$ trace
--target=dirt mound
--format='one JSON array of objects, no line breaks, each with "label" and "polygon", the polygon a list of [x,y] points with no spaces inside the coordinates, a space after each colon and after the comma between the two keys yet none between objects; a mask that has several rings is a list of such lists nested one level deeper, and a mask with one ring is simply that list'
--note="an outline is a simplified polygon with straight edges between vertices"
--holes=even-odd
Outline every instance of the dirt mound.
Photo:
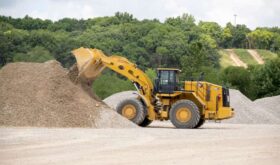
[{"label": "dirt mound", "polygon": [[71,82],[67,74],[68,70],[64,69],[57,61],[49,61],[45,63],[12,63],[7,65],[0,70],[0,125],[11,126],[25,126],[48,127],[92,127],[96,128],[117,127],[136,127],[133,123],[122,117],[112,110],[102,102],[95,99],[82,89],[81,85],[76,85]]},{"label": "dirt mound", "polygon": [[[230,101],[231,107],[233,107],[235,111],[235,115],[233,118],[221,121],[227,123],[244,124],[280,124],[280,96],[276,96],[274,97],[261,99],[254,102],[253,102],[245,96],[239,91],[237,90],[231,89],[230,92]],[[113,108],[117,105],[120,101],[129,97],[134,97],[138,96],[132,93],[137,91],[125,91],[123,92],[117,93],[112,95],[108,97],[103,100],[106,104]]]}]

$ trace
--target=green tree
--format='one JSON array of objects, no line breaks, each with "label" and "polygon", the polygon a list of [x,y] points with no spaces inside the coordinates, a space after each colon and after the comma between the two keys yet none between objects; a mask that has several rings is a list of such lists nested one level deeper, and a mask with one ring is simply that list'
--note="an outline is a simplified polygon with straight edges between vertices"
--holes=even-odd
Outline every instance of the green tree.
[{"label": "green tree", "polygon": [[86,20],[85,24],[87,28],[91,28],[95,26],[99,26],[106,27],[110,26],[123,24],[128,23],[136,23],[137,21],[138,20],[132,17],[134,16],[126,12],[116,12],[114,16],[110,17],[100,17]]},{"label": "green tree", "polygon": [[182,29],[187,31],[192,29],[192,28],[196,26],[195,23],[195,19],[192,15],[185,13],[181,16],[179,16],[175,18],[167,18],[165,22],[165,23],[173,26],[178,27]]},{"label": "green tree", "polygon": [[256,97],[258,98],[270,96],[279,95],[280,93],[280,58],[277,58],[267,62],[265,65],[260,68],[256,70],[255,70],[254,74],[253,81],[256,86]]},{"label": "green tree", "polygon": [[8,62],[12,62],[13,57],[14,53],[16,53],[21,52],[19,53],[25,52],[30,49],[30,46],[28,42],[27,43],[27,39],[29,35],[27,31],[25,30],[16,29],[13,29],[2,32],[0,32],[0,40],[1,38],[0,47],[0,53],[3,59],[5,58],[5,61]]},{"label": "green tree", "polygon": [[228,48],[232,47],[232,39],[233,37],[231,29],[229,27],[225,27],[222,32],[221,40],[222,39],[220,46],[224,48]]},{"label": "green tree", "polygon": [[200,37],[200,42],[207,47],[213,49],[217,48],[218,45],[217,44],[216,40],[211,37],[210,35],[206,34],[201,34]]},{"label": "green tree", "polygon": [[47,19],[48,20],[44,20],[37,18],[35,19],[27,15],[23,18],[16,18],[16,19],[11,17],[1,16],[0,17],[0,22],[5,22],[10,24],[14,26],[15,28],[20,29],[28,30],[43,29],[47,29],[52,23],[52,21]]},{"label": "green tree", "polygon": [[228,86],[239,90],[248,97],[253,98],[255,97],[255,92],[254,94],[255,87],[253,83],[252,82],[252,74],[247,70],[241,67],[235,67],[231,66],[222,71],[222,79],[224,83]]},{"label": "green tree", "polygon": [[190,54],[181,57],[180,61],[181,63],[183,73],[182,74],[185,78],[190,79],[194,77],[196,75],[201,72],[201,67],[206,65],[209,64],[207,58],[206,54],[200,43],[195,43],[197,44],[192,44],[190,47],[191,52],[188,53]]},{"label": "green tree", "polygon": [[215,40],[215,45],[220,44],[222,40],[223,29],[222,29],[220,25],[215,22],[204,22],[200,21],[198,25],[201,29],[203,33],[203,34],[211,36],[209,38],[211,37],[214,41],[211,42],[214,42]]},{"label": "green tree", "polygon": [[135,62],[135,63],[143,66],[143,67],[148,65],[148,61],[147,60],[141,61],[140,60],[141,57],[146,58],[148,58],[148,54],[144,48],[138,46],[137,43],[133,42],[129,44],[128,44],[123,47],[123,55],[128,56],[126,57],[130,57],[130,59],[128,60]]},{"label": "green tree", "polygon": [[135,90],[135,88],[132,83],[129,80],[125,79],[120,79],[115,73],[111,73],[107,72],[94,81],[93,86],[93,91],[102,99],[103,99],[115,93],[123,91],[131,90]]},{"label": "green tree", "polygon": [[26,53],[16,53],[14,57],[13,56],[13,61],[16,62],[44,62],[49,60],[53,60],[54,59],[51,55],[49,51],[44,48],[45,47],[36,46]]},{"label": "green tree", "polygon": [[48,28],[48,29],[52,31],[63,30],[70,32],[75,31],[81,31],[85,30],[86,27],[85,22],[84,20],[80,20],[68,18],[64,18],[54,23],[49,25]]},{"label": "green tree", "polygon": [[149,68],[145,71],[145,75],[146,73],[147,75],[150,79],[152,82],[153,83],[156,78],[157,75],[155,69]]},{"label": "green tree", "polygon": [[[234,26],[230,23],[227,23],[226,27],[225,28],[227,31],[224,30],[224,42],[220,44],[227,47],[242,48],[246,48],[247,44],[247,36],[246,36],[250,31],[250,29],[245,26],[247,25],[238,25]],[[231,35],[232,37],[229,36]]]},{"label": "green tree", "polygon": [[278,54],[278,57],[280,57],[280,33],[278,34],[279,33],[274,33],[273,40],[273,44],[272,44],[270,49]]},{"label": "green tree", "polygon": [[270,49],[271,46],[273,41],[273,33],[271,32],[270,31],[257,29],[257,30],[251,32],[247,35],[250,42],[250,44],[252,48],[265,49]]},{"label": "green tree", "polygon": [[161,44],[161,47],[165,47],[168,51],[165,55],[164,53],[163,60],[161,61],[161,65],[164,67],[180,67],[180,58],[188,53],[188,45],[186,41],[187,39],[182,31],[178,30],[177,30],[167,33],[164,37],[164,39]]},{"label": "green tree", "polygon": [[132,22],[137,20],[133,18],[133,15],[126,12],[121,13],[123,12],[116,12],[115,15],[116,18],[118,19],[119,23],[127,23]]}]

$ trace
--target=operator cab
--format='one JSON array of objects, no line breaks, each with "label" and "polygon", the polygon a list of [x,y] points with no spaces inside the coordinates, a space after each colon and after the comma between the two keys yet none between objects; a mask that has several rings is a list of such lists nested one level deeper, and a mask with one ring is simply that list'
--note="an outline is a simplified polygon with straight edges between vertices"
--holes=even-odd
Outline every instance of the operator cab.
[{"label": "operator cab", "polygon": [[157,93],[164,93],[171,94],[175,92],[173,91],[177,91],[180,90],[179,83],[179,73],[182,72],[178,69],[168,68],[158,68],[157,71],[157,77],[155,80],[155,85],[154,92]]}]

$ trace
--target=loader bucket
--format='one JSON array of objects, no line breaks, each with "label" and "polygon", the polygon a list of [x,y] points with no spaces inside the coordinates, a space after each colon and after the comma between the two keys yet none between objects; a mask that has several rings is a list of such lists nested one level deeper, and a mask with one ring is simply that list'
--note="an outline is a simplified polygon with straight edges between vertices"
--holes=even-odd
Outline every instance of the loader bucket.
[{"label": "loader bucket", "polygon": [[103,64],[101,59],[105,57],[106,59],[106,56],[100,50],[94,49],[85,48],[81,47],[81,48],[73,50],[72,52],[76,59],[77,65],[79,72],[78,77],[80,78],[94,80],[105,68],[104,64]]}]

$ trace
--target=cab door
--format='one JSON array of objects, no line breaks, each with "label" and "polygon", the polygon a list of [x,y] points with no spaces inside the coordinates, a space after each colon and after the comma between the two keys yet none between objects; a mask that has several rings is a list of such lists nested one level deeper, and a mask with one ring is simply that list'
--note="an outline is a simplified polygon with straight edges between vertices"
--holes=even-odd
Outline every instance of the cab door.
[{"label": "cab door", "polygon": [[159,70],[158,73],[158,78],[156,84],[157,92],[160,93],[166,93],[170,94],[174,93],[174,92],[177,88],[176,71],[174,70]]}]

